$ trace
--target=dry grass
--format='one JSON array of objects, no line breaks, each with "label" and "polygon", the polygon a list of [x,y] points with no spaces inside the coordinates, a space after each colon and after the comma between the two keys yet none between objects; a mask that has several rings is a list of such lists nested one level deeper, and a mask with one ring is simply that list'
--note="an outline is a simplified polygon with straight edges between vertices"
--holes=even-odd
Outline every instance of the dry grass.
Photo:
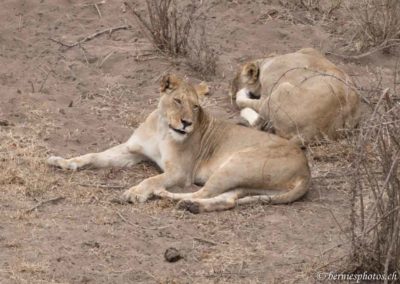
[{"label": "dry grass", "polygon": [[352,36],[352,40],[351,40],[357,51],[365,50],[377,46],[384,48],[385,47],[391,46],[395,43],[400,43],[400,1],[396,0],[360,0],[358,1],[347,1],[345,6],[347,11],[347,15],[352,19],[351,24],[348,30]]},{"label": "dry grass", "polygon": [[173,56],[182,55],[186,55],[188,51],[188,46],[189,38],[193,23],[196,17],[197,6],[193,3],[187,7],[179,9],[175,0],[146,0],[147,12],[145,17],[138,10],[134,8],[127,2],[125,2],[141,25],[146,36],[149,38],[156,48]]},{"label": "dry grass", "polygon": [[43,161],[45,160],[46,152],[45,148],[44,148],[36,137],[27,137],[13,133],[12,131],[7,132],[1,129],[0,133],[0,137],[2,137],[0,145],[0,169],[2,173],[0,177],[0,186],[6,190],[4,191],[18,193],[28,197],[34,197],[39,196],[53,189],[57,184],[57,178],[48,176],[49,168],[44,165]]},{"label": "dry grass", "polygon": [[400,269],[400,175],[399,167],[400,157],[400,94],[391,94],[387,88],[380,96],[373,113],[369,120],[359,128],[359,132],[352,142],[354,156],[352,182],[351,217],[351,241],[352,245],[351,266],[353,271],[367,271],[387,274]]},{"label": "dry grass", "polygon": [[203,79],[209,80],[216,74],[218,58],[216,51],[212,49],[208,42],[207,37],[205,30],[205,26],[202,25],[198,34],[198,39],[193,39],[190,43],[191,49],[188,56],[187,64],[195,71],[203,77]]},{"label": "dry grass", "polygon": [[[327,29],[334,33],[344,34],[344,38],[348,49],[358,52],[364,52],[363,55],[368,55],[376,51],[382,50],[388,53],[394,50],[392,49],[400,45],[400,1],[396,0],[360,0],[356,1],[348,0],[295,0],[291,1],[285,0],[280,0],[280,3],[292,11],[307,11],[303,15],[309,23],[325,25]],[[293,22],[298,22],[303,23],[299,16],[295,17],[290,13]],[[338,25],[342,25],[346,23],[344,28],[338,28]]]},{"label": "dry grass", "polygon": [[161,52],[167,55],[175,58],[179,56],[186,58],[187,65],[200,74],[203,78],[208,79],[216,74],[216,67],[218,59],[216,52],[210,47],[207,37],[204,21],[199,26],[199,19],[204,16],[200,8],[201,4],[198,5],[196,1],[193,1],[187,6],[178,5],[176,0],[146,0],[147,9],[145,15],[134,8],[128,2],[124,2],[130,9],[140,24],[143,32],[154,46]]},{"label": "dry grass", "polygon": [[331,13],[341,7],[342,1],[343,0],[332,0],[328,1],[324,0],[298,0],[294,1],[298,6],[306,9],[311,11],[312,10],[316,11],[321,12],[328,15],[333,14]]},{"label": "dry grass", "polygon": [[[133,183],[144,178],[150,170],[148,165],[144,164],[136,166],[141,170],[139,174],[133,171],[112,169],[107,169],[95,171],[69,172],[58,170],[48,166],[45,162],[49,155],[49,151],[43,142],[43,138],[38,137],[34,132],[37,132],[46,125],[45,119],[42,119],[43,125],[32,125],[32,130],[22,133],[13,129],[14,127],[0,128],[0,199],[5,200],[16,199],[18,204],[28,201],[30,205],[24,205],[22,209],[14,212],[13,216],[18,218],[24,216],[28,209],[43,201],[62,196],[68,198],[69,202],[82,203],[86,203],[95,200],[108,204],[108,199],[115,195],[115,191],[119,192],[123,189],[115,189],[109,190],[107,187],[113,188],[113,186],[129,186]],[[97,179],[93,180],[94,175]]]},{"label": "dry grass", "polygon": [[341,8],[342,4],[342,0],[290,0],[285,1],[281,0],[280,2],[285,6],[293,10],[294,9],[299,9],[308,11],[308,12],[317,14],[322,15],[322,18],[329,18],[334,12],[335,11]]}]

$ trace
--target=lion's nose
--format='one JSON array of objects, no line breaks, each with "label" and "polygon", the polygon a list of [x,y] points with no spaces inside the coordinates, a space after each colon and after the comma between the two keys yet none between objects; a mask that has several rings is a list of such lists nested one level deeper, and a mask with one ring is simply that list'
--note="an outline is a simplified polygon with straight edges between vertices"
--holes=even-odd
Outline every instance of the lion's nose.
[{"label": "lion's nose", "polygon": [[181,123],[183,124],[183,128],[187,128],[185,127],[192,125],[192,122],[184,119],[181,119]]}]

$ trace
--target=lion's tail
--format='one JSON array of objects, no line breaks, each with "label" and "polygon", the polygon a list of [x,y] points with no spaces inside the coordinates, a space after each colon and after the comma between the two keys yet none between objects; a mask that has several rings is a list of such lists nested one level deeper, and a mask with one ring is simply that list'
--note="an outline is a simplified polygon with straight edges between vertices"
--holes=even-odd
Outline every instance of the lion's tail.
[{"label": "lion's tail", "polygon": [[259,202],[267,204],[284,204],[291,203],[297,200],[303,196],[308,191],[309,187],[310,180],[309,176],[298,180],[295,185],[293,189],[287,192],[281,194],[269,195],[266,194],[262,195],[256,195],[244,197],[237,200],[237,204],[246,204],[255,202]]}]

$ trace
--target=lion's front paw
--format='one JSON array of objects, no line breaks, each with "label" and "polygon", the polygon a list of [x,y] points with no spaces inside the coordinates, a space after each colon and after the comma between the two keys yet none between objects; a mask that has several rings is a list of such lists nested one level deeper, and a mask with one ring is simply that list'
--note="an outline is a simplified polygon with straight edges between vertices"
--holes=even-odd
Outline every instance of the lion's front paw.
[{"label": "lion's front paw", "polygon": [[197,214],[203,211],[202,208],[202,206],[200,202],[192,200],[182,200],[178,202],[177,207],[178,209],[182,210],[186,210],[194,214]]},{"label": "lion's front paw", "polygon": [[59,167],[63,169],[66,169],[76,171],[78,168],[78,166],[76,162],[70,161],[58,156],[52,156],[47,159],[47,164],[52,166]]},{"label": "lion's front paw", "polygon": [[128,202],[133,203],[137,202],[142,203],[146,202],[148,200],[153,197],[153,193],[151,191],[143,190],[137,187],[133,187],[128,190],[127,190],[123,193],[122,198],[123,200]]}]

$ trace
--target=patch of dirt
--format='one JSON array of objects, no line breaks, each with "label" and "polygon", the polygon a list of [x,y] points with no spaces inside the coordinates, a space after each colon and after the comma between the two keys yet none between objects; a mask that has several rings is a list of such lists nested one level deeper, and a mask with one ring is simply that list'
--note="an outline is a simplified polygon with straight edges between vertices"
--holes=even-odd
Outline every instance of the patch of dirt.
[{"label": "patch of dirt", "polygon": [[[2,0],[0,12],[0,221],[0,283],[295,283],[313,283],[317,271],[328,271],[347,254],[347,241],[350,186],[346,178],[346,170],[349,164],[345,142],[313,147],[307,151],[314,176],[310,193],[298,203],[282,206],[243,206],[230,211],[196,215],[176,210],[173,204],[160,200],[138,205],[123,205],[112,202],[126,188],[158,172],[154,165],[145,163],[130,169],[110,169],[67,172],[47,167],[44,162],[48,155],[53,154],[69,157],[89,152],[100,151],[127,140],[134,129],[157,105],[159,79],[167,72],[178,72],[197,82],[199,76],[183,64],[175,64],[159,55],[141,33],[134,19],[123,7],[122,1],[106,1],[98,5],[102,16],[89,2],[61,0],[22,1]],[[212,8],[207,12],[207,28],[212,46],[217,50],[219,57],[216,76],[209,83],[213,94],[204,104],[215,116],[236,122],[238,110],[230,104],[227,85],[240,62],[274,53],[284,53],[310,46],[324,51],[337,51],[342,40],[320,22],[308,19],[305,11],[293,13],[276,1],[203,1]],[[393,56],[376,53],[370,57],[351,62],[335,57],[330,58],[355,78],[357,84],[366,90],[380,80],[389,85],[393,69]],[[131,24],[129,29],[103,34],[78,46],[66,48],[55,41],[74,42],[101,30]],[[183,258],[171,264],[164,259],[164,252],[171,247],[176,248]],[[55,203],[44,201],[64,197]],[[41,203],[35,210],[28,210]]]}]

